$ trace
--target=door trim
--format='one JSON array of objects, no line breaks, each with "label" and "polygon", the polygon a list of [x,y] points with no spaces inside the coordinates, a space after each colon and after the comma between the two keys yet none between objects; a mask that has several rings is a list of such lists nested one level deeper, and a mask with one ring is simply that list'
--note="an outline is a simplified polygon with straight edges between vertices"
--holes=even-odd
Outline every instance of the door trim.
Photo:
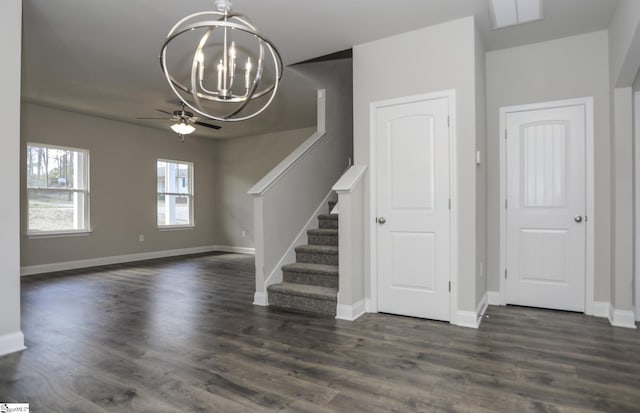
[{"label": "door trim", "polygon": [[450,302],[450,324],[457,324],[458,283],[457,248],[458,241],[457,232],[457,191],[456,134],[455,89],[372,102],[370,103],[369,116],[369,165],[370,219],[368,225],[364,225],[369,230],[369,257],[370,273],[369,298],[366,303],[366,312],[378,313],[378,283],[377,248],[377,225],[375,221],[377,204],[377,179],[376,162],[377,158],[376,135],[376,111],[384,107],[445,98],[448,99],[450,123],[449,131],[450,137],[449,155],[450,165],[450,192],[451,204],[450,227],[450,279],[451,283]]},{"label": "door trim", "polygon": [[634,232],[635,248],[635,316],[636,320],[640,321],[640,91],[636,91],[634,95],[634,138],[635,152],[634,157],[635,179],[635,205],[634,209],[635,217],[635,228]]},{"label": "door trim", "polygon": [[509,113],[572,106],[583,106],[585,110],[586,156],[586,218],[586,245],[585,314],[594,316],[594,284],[595,252],[594,231],[596,218],[594,213],[595,209],[594,192],[595,187],[594,162],[594,128],[593,97],[579,98],[503,107],[499,108],[499,125],[500,187],[498,204],[500,213],[500,237],[499,256],[500,264],[499,281],[499,305],[506,305],[506,282],[505,278],[506,264],[506,211],[504,207],[506,196],[506,151],[505,144],[506,118]]}]

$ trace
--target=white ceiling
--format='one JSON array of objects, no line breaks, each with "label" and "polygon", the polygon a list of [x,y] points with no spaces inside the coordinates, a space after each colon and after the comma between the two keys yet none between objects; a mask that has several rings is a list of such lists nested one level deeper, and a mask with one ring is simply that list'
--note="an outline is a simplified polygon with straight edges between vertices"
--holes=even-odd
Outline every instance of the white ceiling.
[{"label": "white ceiling", "polygon": [[[214,0],[82,0],[23,0],[23,100],[108,118],[166,128],[168,124],[136,121],[137,116],[156,116],[155,108],[173,110],[177,100],[171,93],[161,72],[158,60],[159,49],[167,32],[176,21],[190,13],[214,9]],[[266,37],[276,45],[287,65],[344,50],[356,45],[392,35],[472,15],[476,16],[479,31],[487,50],[493,50],[563,37],[607,28],[619,0],[545,0],[543,21],[497,30],[491,30],[488,0],[234,0],[234,11],[247,15]],[[303,85],[305,81],[292,70],[286,70],[283,80],[283,88],[276,101],[260,118],[232,125],[225,123],[221,131],[197,130],[204,136],[226,138],[310,126],[315,122],[315,94]]]}]

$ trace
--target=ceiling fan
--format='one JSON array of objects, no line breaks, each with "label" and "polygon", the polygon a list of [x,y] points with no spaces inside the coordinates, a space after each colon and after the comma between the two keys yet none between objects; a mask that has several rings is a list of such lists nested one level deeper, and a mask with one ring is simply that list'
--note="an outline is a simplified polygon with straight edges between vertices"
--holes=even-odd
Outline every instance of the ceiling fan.
[{"label": "ceiling fan", "polygon": [[171,125],[171,129],[178,134],[182,142],[184,142],[184,136],[193,133],[196,129],[194,125],[202,126],[213,129],[221,129],[221,126],[211,124],[200,121],[198,117],[194,116],[193,113],[185,110],[185,104],[181,102],[181,109],[173,111],[172,113],[161,109],[157,109],[155,110],[169,116],[168,118],[144,117],[138,117],[135,119],[146,120],[162,120],[175,122]]}]

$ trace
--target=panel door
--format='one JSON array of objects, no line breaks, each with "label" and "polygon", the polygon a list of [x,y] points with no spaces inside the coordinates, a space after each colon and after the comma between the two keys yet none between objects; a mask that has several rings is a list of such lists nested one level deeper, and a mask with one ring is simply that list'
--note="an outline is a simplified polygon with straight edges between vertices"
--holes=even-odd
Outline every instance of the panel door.
[{"label": "panel door", "polygon": [[507,232],[506,253],[507,259],[506,302],[510,304],[584,312],[585,305],[586,251],[586,149],[585,110],[583,105],[509,113],[506,118],[507,136],[506,140],[507,172]]},{"label": "panel door", "polygon": [[449,281],[450,277],[450,256],[449,193],[450,187],[448,109],[448,98],[435,99],[379,108],[376,113],[377,205],[378,303],[379,311],[403,315],[448,321],[450,317]]}]

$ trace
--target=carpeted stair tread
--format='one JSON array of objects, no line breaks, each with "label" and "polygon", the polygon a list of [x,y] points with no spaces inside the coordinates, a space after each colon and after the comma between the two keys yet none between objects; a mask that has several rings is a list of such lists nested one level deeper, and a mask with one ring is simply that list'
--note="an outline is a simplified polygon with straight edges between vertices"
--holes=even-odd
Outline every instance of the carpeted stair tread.
[{"label": "carpeted stair tread", "polygon": [[321,235],[319,236],[326,235],[338,235],[338,229],[309,229],[306,234],[313,235]]},{"label": "carpeted stair tread", "polygon": [[303,273],[318,274],[335,275],[337,276],[339,272],[339,267],[334,265],[317,264],[309,263],[301,263],[297,262],[295,263],[289,264],[282,266],[282,271],[285,271]]},{"label": "carpeted stair tread", "polygon": [[338,220],[339,214],[321,214],[317,216],[319,219],[328,220]]},{"label": "carpeted stair tread", "polygon": [[284,283],[274,284],[267,288],[270,293],[291,295],[294,296],[305,297],[328,301],[337,301],[337,289],[333,288],[310,285],[290,283]]},{"label": "carpeted stair tread", "polygon": [[337,246],[323,245],[302,245],[295,248],[295,252],[298,253],[302,252],[307,253],[312,253],[327,254],[336,255],[339,253],[339,249]]}]

